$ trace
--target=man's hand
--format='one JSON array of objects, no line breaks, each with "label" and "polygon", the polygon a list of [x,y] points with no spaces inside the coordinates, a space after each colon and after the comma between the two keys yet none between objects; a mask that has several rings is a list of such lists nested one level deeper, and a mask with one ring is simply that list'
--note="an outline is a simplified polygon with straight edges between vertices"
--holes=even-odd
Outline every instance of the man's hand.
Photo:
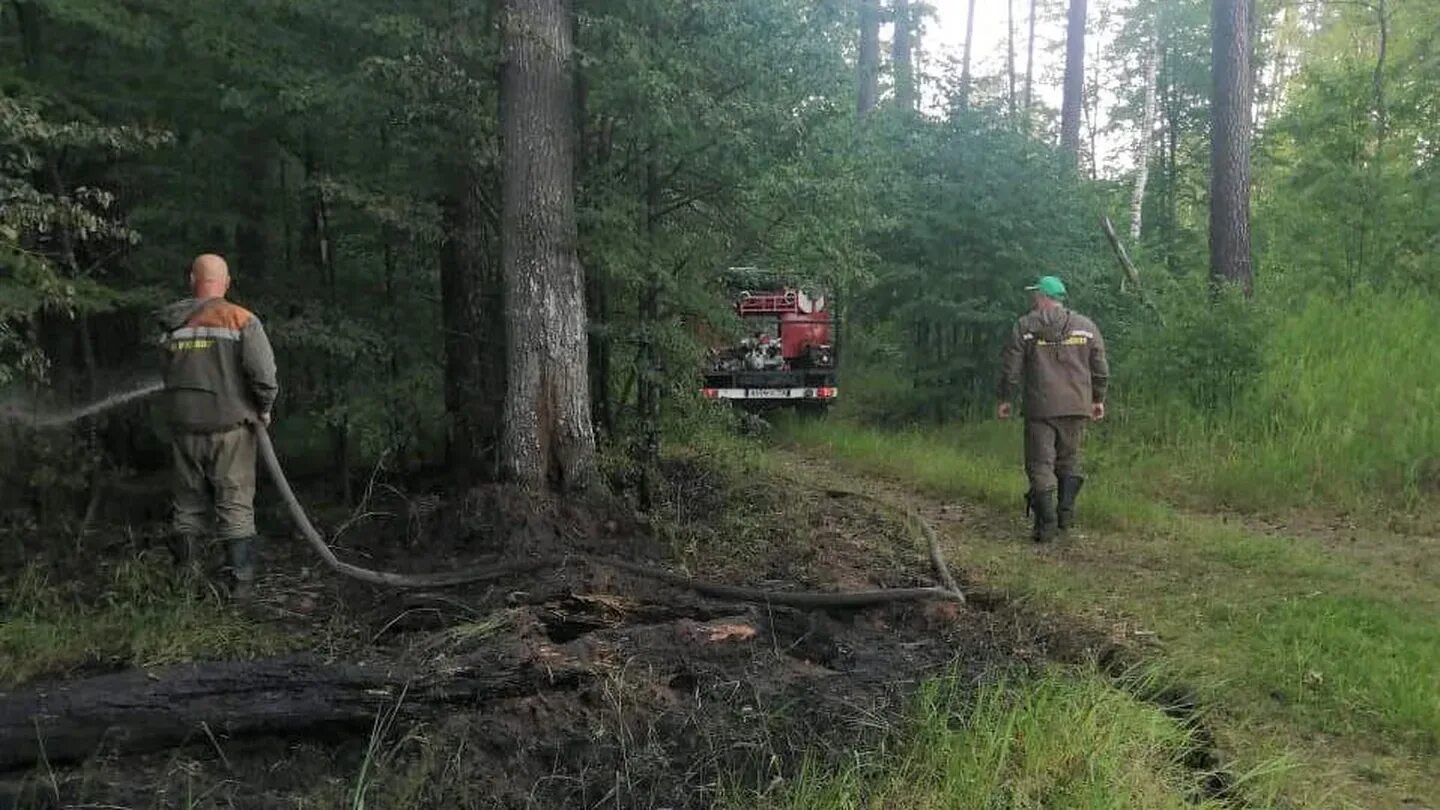
[{"label": "man's hand", "polygon": [[272,420],[272,416],[270,412],[266,412],[261,414],[260,415],[260,420],[263,425],[268,428],[270,425]]},{"label": "man's hand", "polygon": [[997,418],[1003,421],[1011,418],[1013,411],[1012,404],[1009,402],[1001,402],[997,409]]},{"label": "man's hand", "polygon": [[1092,409],[1092,420],[1097,422],[1101,421],[1105,418],[1106,410],[1104,402],[1098,402],[1093,404]]}]

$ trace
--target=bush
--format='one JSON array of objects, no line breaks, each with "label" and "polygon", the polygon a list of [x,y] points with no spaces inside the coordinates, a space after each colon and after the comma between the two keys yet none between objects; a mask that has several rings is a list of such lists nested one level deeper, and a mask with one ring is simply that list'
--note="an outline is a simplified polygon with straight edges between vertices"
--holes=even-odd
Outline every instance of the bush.
[{"label": "bush", "polygon": [[1187,285],[1168,309],[1163,326],[1153,321],[1140,325],[1116,343],[1114,363],[1129,405],[1167,406],[1181,402],[1207,418],[1230,416],[1259,378],[1264,364],[1263,345],[1266,329],[1266,314],[1261,307],[1244,299],[1237,290],[1228,290],[1211,302],[1197,285]]}]

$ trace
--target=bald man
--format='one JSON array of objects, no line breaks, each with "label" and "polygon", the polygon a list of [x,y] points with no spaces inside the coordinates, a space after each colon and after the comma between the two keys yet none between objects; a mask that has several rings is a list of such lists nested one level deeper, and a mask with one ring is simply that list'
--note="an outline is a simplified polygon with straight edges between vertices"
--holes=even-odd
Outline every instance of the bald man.
[{"label": "bald man", "polygon": [[230,282],[229,268],[222,257],[207,253],[194,259],[189,276],[193,297],[178,301],[161,311],[165,411],[172,434],[172,452],[175,476],[173,496],[174,523],[171,547],[178,561],[191,562],[201,538],[213,536],[226,541],[235,597],[248,598],[256,567],[256,531],[253,506],[256,478],[256,442],[252,424],[268,424],[278,389],[273,351],[261,323],[253,313],[226,300]]}]

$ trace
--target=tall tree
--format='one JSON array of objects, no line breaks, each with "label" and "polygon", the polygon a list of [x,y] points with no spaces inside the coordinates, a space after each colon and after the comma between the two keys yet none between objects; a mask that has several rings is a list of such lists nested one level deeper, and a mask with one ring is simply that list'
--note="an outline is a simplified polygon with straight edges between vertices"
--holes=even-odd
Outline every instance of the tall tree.
[{"label": "tall tree", "polygon": [[1037,6],[1038,0],[1030,0],[1028,24],[1029,25],[1025,83],[1023,106],[1028,118],[1033,102],[1034,63],[1035,55],[1037,19]]},{"label": "tall tree", "polygon": [[968,106],[972,82],[972,75],[971,71],[973,47],[975,8],[976,0],[969,0],[968,5],[967,18],[963,57],[961,84],[962,103]]},{"label": "tall tree", "polygon": [[1152,38],[1144,60],[1144,103],[1141,123],[1137,139],[1135,156],[1136,164],[1136,174],[1131,201],[1130,235],[1133,242],[1141,238],[1144,205],[1149,176],[1149,160],[1154,133],[1156,116],[1159,51],[1158,38]]},{"label": "tall tree", "polygon": [[910,112],[916,108],[916,87],[913,63],[913,18],[910,0],[894,0],[893,12],[894,18],[894,31],[892,41],[892,59],[894,76],[896,105],[901,111]]},{"label": "tall tree", "polygon": [[878,94],[880,13],[879,0],[859,0],[859,21],[857,110],[861,117],[871,112],[876,106]]},{"label": "tall tree", "polygon": [[1068,18],[1060,146],[1073,164],[1079,161],[1081,119],[1083,114],[1085,77],[1084,73],[1087,0],[1070,0]]},{"label": "tall tree", "polygon": [[[1007,0],[1007,109],[1012,122],[1015,118],[1017,111],[1016,80],[1015,15],[1014,0]],[[973,2],[971,7],[973,12]]]},{"label": "tall tree", "polygon": [[506,295],[508,376],[500,459],[503,474],[527,487],[567,491],[588,487],[595,469],[595,444],[589,404],[587,341],[582,272],[577,253],[574,147],[573,27],[569,0],[504,0],[501,9],[502,38],[500,116],[502,136],[502,262]]},{"label": "tall tree", "polygon": [[1212,70],[1213,84],[1211,148],[1210,251],[1211,278],[1215,284],[1239,284],[1248,296],[1253,290],[1253,272],[1250,236],[1250,179],[1252,75],[1251,68],[1251,28],[1253,0],[1214,0],[1212,7]]},{"label": "tall tree", "polygon": [[455,187],[444,204],[444,222],[448,237],[441,258],[441,290],[445,361],[445,407],[449,423],[447,435],[447,466],[460,480],[492,480],[496,473],[500,432],[504,410],[506,370],[504,300],[495,229],[491,214],[494,198],[487,199],[494,178],[467,166],[455,173]]}]

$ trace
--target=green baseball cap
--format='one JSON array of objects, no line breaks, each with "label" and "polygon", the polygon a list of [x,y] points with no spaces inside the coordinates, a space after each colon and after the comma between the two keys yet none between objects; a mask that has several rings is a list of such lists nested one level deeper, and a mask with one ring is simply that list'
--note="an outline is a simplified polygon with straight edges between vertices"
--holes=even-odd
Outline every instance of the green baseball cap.
[{"label": "green baseball cap", "polygon": [[1025,288],[1025,291],[1038,292],[1047,297],[1056,300],[1064,300],[1068,294],[1065,285],[1061,279],[1055,276],[1044,276],[1039,278],[1035,284]]}]

